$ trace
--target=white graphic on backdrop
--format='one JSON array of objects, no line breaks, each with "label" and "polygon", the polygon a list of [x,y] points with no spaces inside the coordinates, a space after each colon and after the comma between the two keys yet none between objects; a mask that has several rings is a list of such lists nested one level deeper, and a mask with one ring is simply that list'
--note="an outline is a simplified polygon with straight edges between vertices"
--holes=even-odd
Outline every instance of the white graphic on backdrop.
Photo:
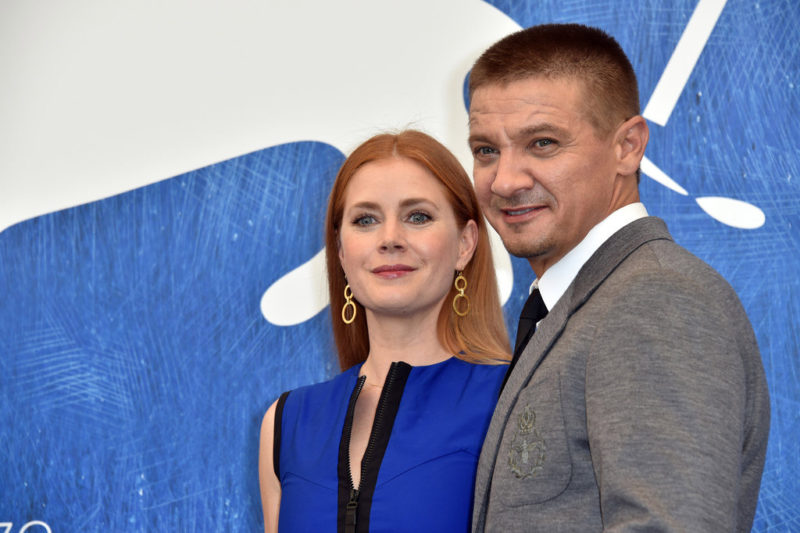
[{"label": "white graphic on backdrop", "polygon": [[298,141],[321,141],[347,154],[362,140],[381,130],[413,126],[431,133],[456,153],[462,163],[471,165],[466,140],[466,113],[460,97],[464,75],[484,47],[519,27],[508,16],[481,0],[408,0],[401,2],[348,0],[271,2],[246,0],[160,2],[156,10],[150,2],[37,2],[6,0],[0,18],[0,42],[15,53],[0,53],[0,214],[0,230],[36,216],[106,198],[252,151]]},{"label": "white graphic on backdrop", "polygon": [[[300,323],[314,316],[325,308],[329,302],[327,281],[325,265],[326,261],[325,247],[311,259],[283,276],[269,287],[262,297],[260,306],[263,316],[274,325],[283,326],[288,326]],[[294,302],[299,302],[304,305],[286,305]]]},{"label": "white graphic on backdrop", "polygon": [[[666,126],[670,116],[722,11],[728,0],[700,0],[659,80],[643,113],[645,118],[661,126]],[[765,223],[765,215],[761,209],[744,201],[725,197],[697,197],[696,202],[707,214],[726,225],[744,229],[756,229]],[[641,165],[642,172],[655,181],[682,195],[689,195],[688,191],[673,180],[645,156]]]},{"label": "white graphic on backdrop", "polygon": [[[442,140],[468,169],[472,164],[465,140],[466,114],[460,96],[464,74],[483,48],[520,27],[497,9],[480,0],[410,0],[401,4],[352,0],[324,3],[303,0],[265,4],[235,0],[225,3],[166,3],[155,18],[147,4],[126,3],[126,17],[119,18],[113,8],[99,2],[79,11],[68,5],[12,2],[0,21],[0,33],[26,53],[0,56],[0,67],[10,82],[0,85],[0,120],[6,127],[0,138],[0,230],[31,217],[108,197],[254,150],[300,140],[318,140],[347,153],[359,142],[379,130],[410,126],[422,129]],[[664,127],[725,4],[725,0],[700,0],[643,114],[651,121]],[[325,308],[326,290],[323,263],[312,259],[276,281],[262,297],[261,312],[272,324],[298,324]],[[741,228],[755,228],[765,223],[763,211],[745,202],[724,197],[700,197],[695,200],[703,210],[722,223]],[[512,264],[497,235],[490,231],[502,301],[508,300],[513,284]],[[690,193],[647,158],[642,171],[657,182],[684,196]],[[280,316],[273,312],[279,299],[294,290],[311,297],[284,300]],[[48,38],[29,40],[31,27]]]},{"label": "white graphic on backdrop", "polygon": [[[252,151],[298,141],[320,141],[347,153],[364,139],[381,130],[415,127],[430,133],[451,149],[465,166],[472,165],[466,139],[466,113],[460,96],[465,72],[488,45],[519,27],[508,16],[481,0],[381,2],[299,0],[291,2],[169,2],[159,6],[157,18],[148,3],[126,2],[123,18],[116,7],[100,2],[74,5],[12,1],[0,19],[0,36],[25,53],[0,55],[0,68],[8,82],[0,85],[0,181],[0,230],[32,217],[109,197]],[[272,303],[289,289],[306,294],[312,287],[325,287],[324,269],[312,260],[277,281],[262,299],[261,311],[271,322],[288,325],[302,322],[320,311],[320,302],[314,298],[283,300],[281,314],[271,313]],[[494,256],[502,294],[507,299],[513,283],[510,258],[504,251]],[[503,251],[499,238],[492,234],[493,250]],[[32,30],[46,38],[30,40]]]},{"label": "white graphic on backdrop", "polygon": [[[643,113],[645,118],[661,126],[665,126],[724,7],[727,0],[700,0],[693,13]],[[313,317],[327,305],[327,284],[323,249],[312,259],[278,279],[264,294],[261,300],[261,310],[266,319],[276,325],[286,326],[300,323]],[[765,215],[761,209],[745,201],[723,197],[696,197],[696,202],[708,214],[723,224],[744,229],[756,229],[765,223]],[[500,289],[501,302],[505,303],[509,298],[513,284],[513,276],[509,257],[496,233],[492,232],[492,246]],[[682,195],[690,195],[687,191],[645,156],[641,165],[642,172],[651,179]],[[287,312],[286,301],[294,302],[295,307]]]}]

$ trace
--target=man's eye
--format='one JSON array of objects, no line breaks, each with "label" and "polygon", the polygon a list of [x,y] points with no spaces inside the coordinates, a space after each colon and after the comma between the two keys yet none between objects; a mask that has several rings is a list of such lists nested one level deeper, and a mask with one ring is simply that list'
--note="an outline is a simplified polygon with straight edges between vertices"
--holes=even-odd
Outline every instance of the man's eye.
[{"label": "man's eye", "polygon": [[431,220],[431,217],[427,213],[421,212],[414,212],[409,215],[408,219],[411,223],[416,224],[422,224],[427,222]]},{"label": "man's eye", "polygon": [[473,151],[473,155],[476,156],[487,156],[493,154],[497,152],[492,148],[487,146],[478,146],[480,147],[476,147]]},{"label": "man's eye", "polygon": [[555,144],[555,141],[551,139],[541,139],[534,141],[533,145],[539,148],[544,148],[550,145]]}]

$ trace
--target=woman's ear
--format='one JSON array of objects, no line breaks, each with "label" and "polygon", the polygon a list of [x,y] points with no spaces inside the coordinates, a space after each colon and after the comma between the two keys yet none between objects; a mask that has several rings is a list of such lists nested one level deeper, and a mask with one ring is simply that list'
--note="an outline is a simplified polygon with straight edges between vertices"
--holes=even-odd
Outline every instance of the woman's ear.
[{"label": "woman's ear", "polygon": [[478,232],[477,225],[474,220],[469,220],[461,231],[459,238],[459,256],[456,265],[456,270],[463,270],[471,260],[477,246],[478,238]]}]

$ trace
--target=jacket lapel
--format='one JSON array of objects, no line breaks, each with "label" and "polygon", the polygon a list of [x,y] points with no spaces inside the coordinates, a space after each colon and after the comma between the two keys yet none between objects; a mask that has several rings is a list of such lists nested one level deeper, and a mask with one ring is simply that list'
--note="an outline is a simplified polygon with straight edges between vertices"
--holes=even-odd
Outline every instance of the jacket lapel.
[{"label": "jacket lapel", "polygon": [[644,244],[653,240],[664,239],[672,240],[664,222],[657,217],[647,217],[635,221],[622,228],[610,238],[592,255],[554,307],[540,323],[535,333],[523,351],[500,396],[483,445],[476,478],[475,505],[473,516],[473,531],[483,531],[491,486],[491,482],[504,429],[515,406],[521,390],[525,388],[532,378],[534,373],[563,332],[571,315],[579,309],[602,283],[631,253]]}]

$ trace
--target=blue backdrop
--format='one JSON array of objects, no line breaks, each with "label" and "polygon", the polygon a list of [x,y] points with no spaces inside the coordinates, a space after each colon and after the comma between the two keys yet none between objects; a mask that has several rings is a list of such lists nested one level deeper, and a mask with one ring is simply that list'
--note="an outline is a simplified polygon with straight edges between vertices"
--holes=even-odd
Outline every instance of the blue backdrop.
[{"label": "blue backdrop", "polygon": [[[313,256],[322,248],[322,223],[328,190],[343,154],[324,143],[300,142],[267,148],[108,199],[25,221],[0,233],[0,524],[42,521],[55,531],[255,531],[262,527],[257,478],[258,429],[263,412],[281,391],[332,376],[337,371],[326,311],[301,324],[284,328],[266,322],[259,309],[260,297],[272,283]],[[735,287],[756,329],[771,393],[772,431],[754,531],[800,531],[800,339],[798,326],[800,314],[800,183],[798,106],[800,11],[794,1],[728,1],[666,126],[652,123],[647,156],[689,192],[684,196],[644,176],[640,192],[650,213],[665,218],[676,240],[718,269]],[[551,21],[575,21],[602,27],[620,40],[639,75],[642,104],[647,103],[697,2],[676,0],[665,10],[656,2],[602,1],[544,2],[492,2],[522,26]],[[762,209],[766,222],[757,229],[740,229],[718,222],[698,206],[697,197],[736,197]],[[505,308],[511,334],[532,274],[526,262],[513,260],[514,290]],[[45,525],[32,525],[28,531],[45,531]]]}]

